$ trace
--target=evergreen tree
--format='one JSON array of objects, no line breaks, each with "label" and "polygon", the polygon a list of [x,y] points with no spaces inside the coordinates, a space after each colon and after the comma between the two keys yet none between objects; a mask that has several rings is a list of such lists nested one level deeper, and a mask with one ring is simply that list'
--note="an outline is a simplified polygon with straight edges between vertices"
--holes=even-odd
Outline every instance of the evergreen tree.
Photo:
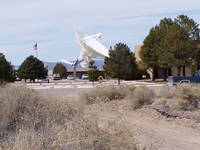
[{"label": "evergreen tree", "polygon": [[[187,16],[183,15],[181,15],[176,18],[175,17],[175,22],[181,27],[184,29],[187,34],[188,38],[188,44],[189,42],[191,46],[190,48],[191,52],[193,55],[188,57],[191,61],[190,62],[190,66],[191,64],[193,69],[194,67],[194,72],[200,69],[200,65],[199,67],[200,61],[200,48],[196,45],[199,45],[200,37],[200,31],[199,24],[197,23],[192,19]],[[185,66],[183,66],[183,74],[185,74]]]},{"label": "evergreen tree", "polygon": [[200,39],[200,33],[199,24],[194,21],[193,19],[188,17],[189,16],[184,15],[180,15],[176,18],[175,19],[175,23],[179,25],[180,27],[184,28],[184,29],[187,33],[190,40],[195,41],[199,41]]},{"label": "evergreen tree", "polygon": [[57,63],[53,70],[53,72],[54,74],[59,73],[61,78],[66,78],[67,76],[67,71],[66,67],[62,64],[61,63]]},{"label": "evergreen tree", "polygon": [[169,29],[165,36],[165,37],[162,42],[162,45],[160,49],[159,65],[162,67],[169,67],[176,66],[178,69],[178,75],[180,75],[180,69],[183,68],[183,76],[185,72],[184,68],[191,63],[190,57],[192,60],[193,56],[193,53],[191,52],[195,49],[196,45],[192,42],[194,41],[190,40],[188,35],[185,29],[177,24],[175,22]]},{"label": "evergreen tree", "polygon": [[89,68],[93,69],[97,69],[97,65],[96,67],[95,62],[96,61],[92,60],[89,62]]},{"label": "evergreen tree", "polygon": [[185,76],[185,67],[187,66],[191,66],[193,61],[194,63],[198,64],[199,59],[198,55],[200,51],[197,47],[197,43],[200,38],[200,34],[199,36],[200,31],[198,27],[199,26],[198,24],[194,22],[194,20],[189,18],[189,17],[182,15],[181,15],[176,18],[175,18],[173,23],[168,29],[163,39],[162,40],[161,45],[159,48],[159,58],[158,63],[160,67],[169,67],[176,66],[178,69],[178,75],[180,75],[181,67],[183,70],[183,76]]},{"label": "evergreen tree", "polygon": [[179,16],[173,20],[169,18],[166,18],[160,21],[160,24],[151,29],[150,32],[146,38],[145,37],[144,44],[140,52],[140,56],[142,60],[142,61],[146,66],[148,69],[151,68],[153,72],[153,79],[155,78],[154,75],[156,69],[164,69],[165,73],[165,80],[169,73],[168,71],[170,67],[177,67],[179,71],[179,76],[181,68],[183,68],[183,75],[185,75],[185,66],[193,64],[192,61],[197,67],[200,61],[200,49],[197,48],[197,43],[199,42],[200,38],[200,29],[197,27],[199,26],[194,20],[189,18],[189,17],[182,15]]},{"label": "evergreen tree", "polygon": [[29,57],[25,59],[25,60],[21,65],[18,71],[19,73],[19,75],[21,79],[25,79],[26,82],[26,79],[30,79],[31,81],[35,82],[35,79],[45,79],[48,73],[48,70],[44,67],[44,63],[35,57],[33,56],[29,56]]},{"label": "evergreen tree", "polygon": [[0,55],[0,79],[1,83],[3,81],[9,82],[13,82],[15,78],[14,75],[14,69],[10,62],[7,61],[5,57],[1,52]]},{"label": "evergreen tree", "polygon": [[94,81],[98,81],[98,77],[100,76],[100,73],[98,69],[97,70],[97,66],[96,66],[94,61],[93,60],[89,62],[89,66],[90,70],[88,72],[88,76],[90,82],[91,80],[94,86]]},{"label": "evergreen tree", "polygon": [[142,79],[142,75],[146,75],[146,72],[139,67],[136,62],[135,54],[133,53],[131,53],[131,63],[130,61],[131,66],[129,70],[129,74],[128,72],[127,75],[123,78],[126,80],[133,80]]},{"label": "evergreen tree", "polygon": [[[160,21],[160,24],[155,26],[155,27],[151,29],[148,35],[145,39],[143,43],[144,43],[140,52],[140,56],[144,65],[146,66],[146,69],[150,69],[152,71],[153,79],[152,77],[153,81],[155,78],[155,74],[157,69],[160,68],[159,62],[160,54],[160,48],[162,41],[162,40],[167,32],[169,28],[173,23],[173,21],[169,18],[164,18],[164,19]],[[162,67],[164,67],[163,65]]]},{"label": "evergreen tree", "polygon": [[109,52],[109,57],[107,57],[105,58],[104,67],[105,72],[111,77],[114,78],[118,78],[118,84],[120,84],[120,80],[122,79],[126,79],[126,77],[133,73],[134,68],[136,65],[135,59],[133,58],[134,54],[132,53],[127,45],[122,43],[119,43],[114,46],[114,49],[112,49],[112,46]]}]

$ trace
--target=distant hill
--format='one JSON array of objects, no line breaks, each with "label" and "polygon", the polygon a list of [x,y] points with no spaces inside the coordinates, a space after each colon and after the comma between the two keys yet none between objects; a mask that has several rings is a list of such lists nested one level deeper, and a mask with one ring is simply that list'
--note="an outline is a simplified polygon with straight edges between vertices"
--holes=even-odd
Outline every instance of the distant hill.
[{"label": "distant hill", "polygon": [[[60,62],[44,62],[44,66],[49,70],[53,70],[53,69],[57,63],[61,63],[67,68],[72,68],[72,66],[71,65]],[[93,60],[95,61],[95,64],[96,66],[101,68],[101,66],[102,68],[104,64],[104,60],[97,59]],[[20,67],[16,65],[15,64],[14,68],[17,69]],[[78,67],[82,68],[81,67],[80,64]],[[73,60],[72,62],[74,62]]]},{"label": "distant hill", "polygon": [[62,64],[67,68],[71,68],[71,65],[60,62],[44,62],[45,69],[46,68],[49,70],[53,70],[53,69],[57,63],[61,63]]},{"label": "distant hill", "polygon": [[104,63],[104,60],[99,59],[95,59],[97,60],[93,60],[95,61],[95,65],[98,67],[103,67]]},{"label": "distant hill", "polygon": [[[43,62],[46,69],[47,68],[49,70],[53,70],[53,69],[57,63],[61,63],[62,62]],[[66,64],[62,63],[62,64],[67,68],[71,68],[71,65]],[[18,65],[14,65],[14,67],[16,70],[19,69],[20,66]]]}]

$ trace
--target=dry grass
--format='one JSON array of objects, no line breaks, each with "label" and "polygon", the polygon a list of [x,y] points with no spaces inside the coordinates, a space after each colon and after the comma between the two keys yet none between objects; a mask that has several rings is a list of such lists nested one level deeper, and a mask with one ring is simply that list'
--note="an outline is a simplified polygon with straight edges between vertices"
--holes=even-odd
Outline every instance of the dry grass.
[{"label": "dry grass", "polygon": [[165,98],[173,98],[175,94],[176,87],[174,86],[163,86],[165,87],[160,87],[159,90],[158,97]]},{"label": "dry grass", "polygon": [[155,99],[153,105],[166,105],[167,101],[167,99],[165,98],[157,98],[159,99]]},{"label": "dry grass", "polygon": [[136,88],[135,88],[133,92],[127,96],[128,101],[129,99],[131,109],[136,109],[142,107],[144,105],[151,104],[153,101],[154,94],[153,91],[146,87],[138,87]]},{"label": "dry grass", "polygon": [[110,86],[100,86],[93,89],[91,89],[88,91],[86,91],[81,93],[79,98],[87,104],[92,104],[100,101],[107,102],[113,100],[120,100],[125,98],[134,87],[132,87],[125,85],[116,86],[112,85],[108,85]]},{"label": "dry grass", "polygon": [[176,88],[174,99],[176,100],[175,106],[177,109],[186,110],[191,110],[199,108],[200,94],[200,90],[199,86],[195,85],[188,84],[185,84],[178,86],[177,90]]},{"label": "dry grass", "polygon": [[[96,116],[96,112],[87,112],[87,106],[81,105],[78,103],[69,103],[68,99],[59,99],[61,98],[54,99],[46,97],[47,98],[42,97],[32,90],[22,87],[8,86],[4,88],[0,88],[0,150],[62,150],[66,149],[75,150],[115,150],[136,149],[133,136],[129,130],[121,121],[112,123],[105,129],[101,128],[98,123],[98,119]],[[123,96],[120,93],[108,95],[110,99]],[[98,109],[101,110],[100,105],[95,104]]]},{"label": "dry grass", "polygon": [[0,87],[5,87],[6,83],[6,82],[0,79]]},{"label": "dry grass", "polygon": [[103,102],[103,103],[108,102],[114,100],[121,100],[125,99],[129,101],[130,103],[130,107],[135,110],[136,109],[141,107],[144,105],[151,104],[153,100],[154,95],[153,91],[146,87],[137,87],[126,85],[123,85],[119,86],[102,86],[91,89],[87,91],[82,92],[78,98],[85,102],[85,104],[93,104]]},{"label": "dry grass", "polygon": [[200,87],[199,85],[191,84],[181,84],[174,88],[175,87],[173,87],[167,91],[166,90],[166,94],[169,90],[170,92],[171,93],[163,95],[162,93],[160,96],[161,98],[153,103],[156,105],[164,105],[170,108],[178,110],[192,110],[199,109],[200,95]]}]

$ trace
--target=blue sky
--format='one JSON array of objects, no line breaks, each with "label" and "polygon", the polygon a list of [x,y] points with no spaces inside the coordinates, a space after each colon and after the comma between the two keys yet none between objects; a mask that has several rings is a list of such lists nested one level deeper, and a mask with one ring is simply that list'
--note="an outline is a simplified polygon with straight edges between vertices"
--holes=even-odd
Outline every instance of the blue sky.
[{"label": "blue sky", "polygon": [[185,14],[192,18],[197,22],[200,23],[200,0],[169,0],[165,1],[159,0],[0,0],[0,52],[5,54],[7,59],[12,62],[12,64],[17,65],[21,64],[24,59],[30,55],[34,55],[33,45],[38,41],[39,58],[44,61],[60,61],[61,59],[74,60],[79,56],[80,49],[75,40],[74,33],[75,30],[79,30],[88,33],[88,34],[103,33],[102,43],[108,48],[119,42],[125,42],[133,51],[133,46],[141,44],[151,28],[152,27],[159,23],[160,19],[167,17],[171,17],[173,18],[181,14]]}]

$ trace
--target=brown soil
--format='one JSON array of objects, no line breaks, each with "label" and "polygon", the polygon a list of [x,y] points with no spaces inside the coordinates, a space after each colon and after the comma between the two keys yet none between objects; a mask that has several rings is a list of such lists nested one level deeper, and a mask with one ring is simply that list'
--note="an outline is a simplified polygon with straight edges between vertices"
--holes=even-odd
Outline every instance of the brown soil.
[{"label": "brown soil", "polygon": [[171,118],[167,118],[158,113],[153,110],[147,108],[143,108],[135,111],[131,111],[127,109],[127,104],[124,102],[114,102],[109,104],[112,110],[108,111],[103,111],[100,116],[100,125],[105,126],[107,121],[114,120],[119,120],[119,118],[123,119],[126,124],[130,127],[135,135],[140,147],[145,147],[152,150],[158,149],[161,150],[200,150],[200,124],[194,121],[189,119]]}]

